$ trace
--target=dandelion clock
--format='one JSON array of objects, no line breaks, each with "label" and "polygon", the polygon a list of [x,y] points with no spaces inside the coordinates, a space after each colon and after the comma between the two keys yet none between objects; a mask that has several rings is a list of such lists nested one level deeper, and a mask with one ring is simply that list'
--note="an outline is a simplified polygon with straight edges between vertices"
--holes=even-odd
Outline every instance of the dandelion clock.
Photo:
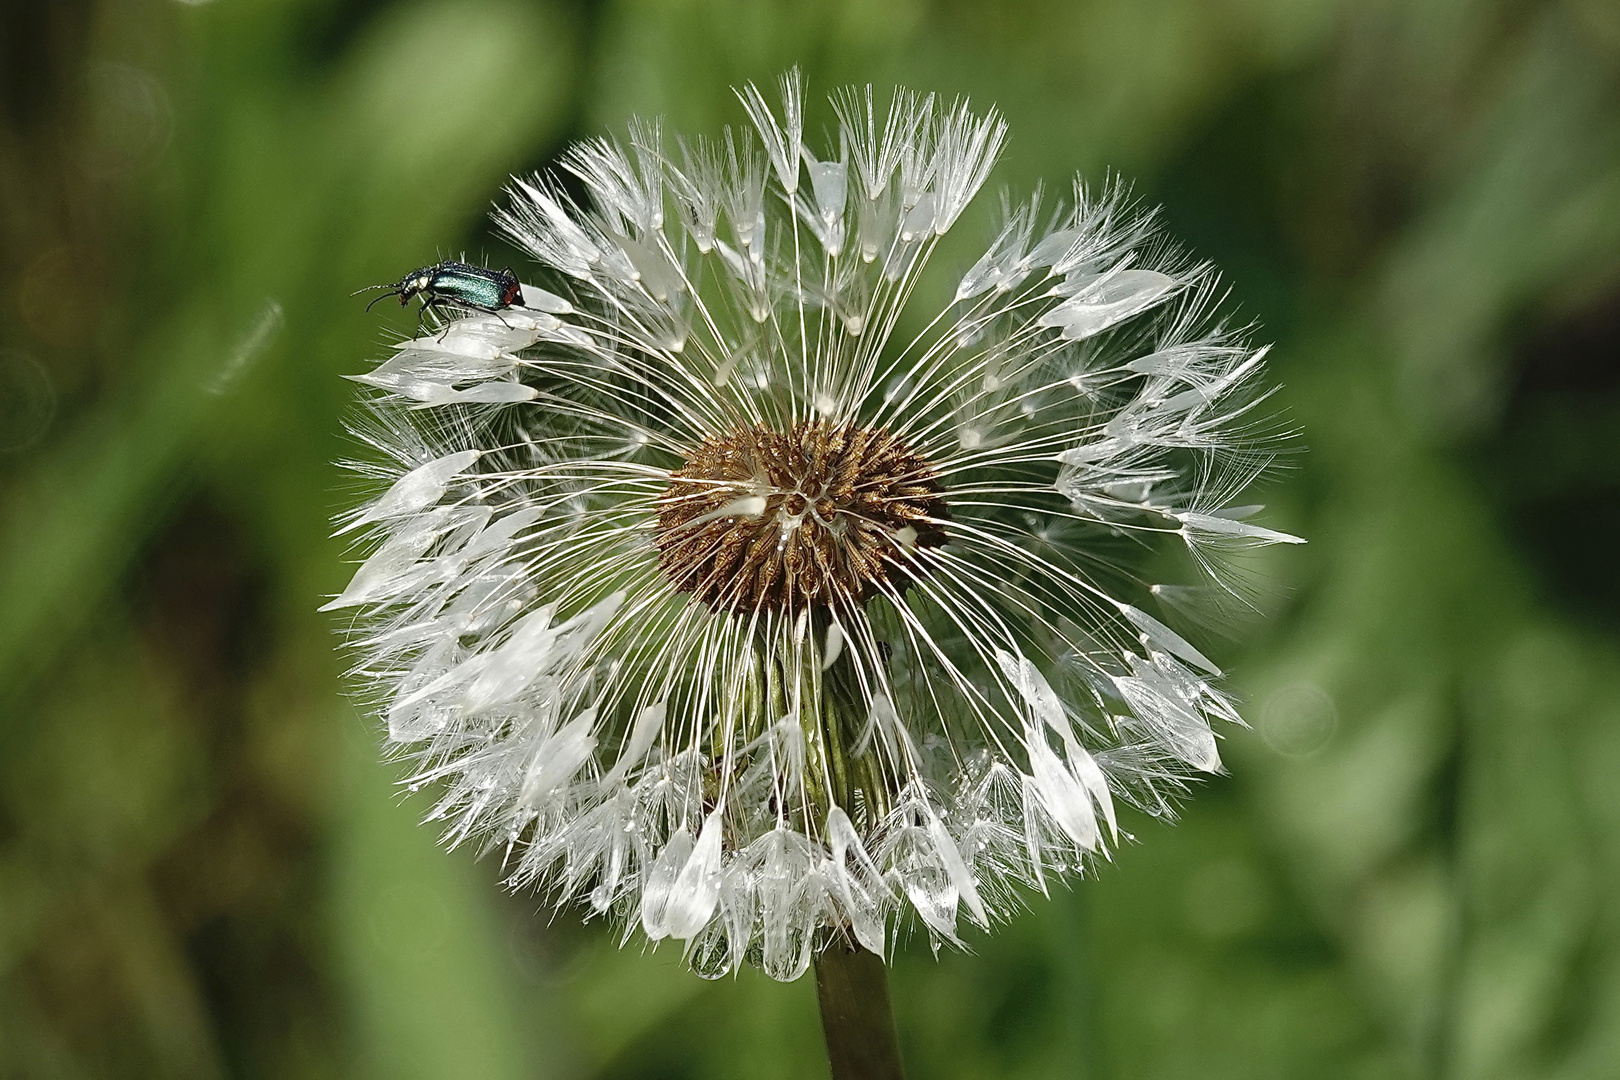
[{"label": "dandelion clock", "polygon": [[929,261],[988,179],[1007,132],[999,116],[909,92],[835,94],[829,135],[807,142],[796,73],[772,103],[751,86],[740,94],[751,126],[693,139],[647,124],[567,151],[562,176],[515,179],[497,224],[532,260],[504,300],[481,306],[434,294],[436,318],[368,373],[362,434],[379,495],[343,521],[368,555],[331,608],[355,608],[358,673],[413,784],[437,793],[430,816],[451,846],[469,842],[498,856],[510,881],[654,942],[673,938],[692,969],[711,978],[751,964],[784,981],[816,968],[836,1075],[880,1075],[893,1052],[882,959],[907,929],[950,944],[1104,859],[1120,840],[1123,803],[1161,815],[1189,776],[1219,770],[1221,728],[1241,721],[1213,663],[1176,628],[1220,618],[1236,553],[1296,538],[1258,524],[1243,496],[1277,449],[1261,386],[1263,352],[1217,319],[1214,274],[1177,253],[1117,189],[1004,204],[977,262]]}]

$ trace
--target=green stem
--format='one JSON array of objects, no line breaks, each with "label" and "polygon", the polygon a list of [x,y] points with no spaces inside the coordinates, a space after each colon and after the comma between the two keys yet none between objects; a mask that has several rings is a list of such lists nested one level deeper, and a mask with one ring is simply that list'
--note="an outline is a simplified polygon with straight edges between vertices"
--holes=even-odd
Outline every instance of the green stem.
[{"label": "green stem", "polygon": [[816,958],[815,967],[820,1010],[833,1080],[903,1080],[904,1073],[890,997],[886,967],[882,958],[864,949],[852,948],[836,940]]}]

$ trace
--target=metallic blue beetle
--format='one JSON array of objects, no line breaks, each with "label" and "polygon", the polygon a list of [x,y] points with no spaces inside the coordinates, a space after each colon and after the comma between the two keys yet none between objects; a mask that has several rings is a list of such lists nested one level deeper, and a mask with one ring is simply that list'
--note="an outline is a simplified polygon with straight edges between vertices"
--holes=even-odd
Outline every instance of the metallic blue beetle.
[{"label": "metallic blue beetle", "polygon": [[422,298],[422,311],[448,304],[494,314],[522,303],[522,285],[510,267],[499,271],[457,261],[444,261],[409,272],[397,284],[369,286],[356,291],[354,295],[375,289],[389,290],[369,303],[366,310],[385,297],[398,296],[402,307],[415,297]]}]

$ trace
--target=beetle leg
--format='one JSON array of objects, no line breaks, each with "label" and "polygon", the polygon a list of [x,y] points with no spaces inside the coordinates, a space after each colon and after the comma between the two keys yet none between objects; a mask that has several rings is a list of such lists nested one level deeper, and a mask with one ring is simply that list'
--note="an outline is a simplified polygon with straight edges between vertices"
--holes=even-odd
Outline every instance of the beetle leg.
[{"label": "beetle leg", "polygon": [[472,309],[496,317],[508,330],[513,329],[512,325],[505,320],[501,313],[501,308],[497,307],[469,304],[465,305]]},{"label": "beetle leg", "polygon": [[444,326],[437,339],[441,343],[446,339],[449,331],[453,324],[454,320],[445,317],[439,310],[435,305],[435,314],[444,319]]}]

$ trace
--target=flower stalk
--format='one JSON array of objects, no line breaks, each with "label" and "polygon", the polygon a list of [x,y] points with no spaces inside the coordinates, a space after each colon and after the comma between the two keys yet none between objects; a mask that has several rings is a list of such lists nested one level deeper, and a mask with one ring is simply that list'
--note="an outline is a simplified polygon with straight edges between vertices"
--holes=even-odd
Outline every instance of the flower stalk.
[{"label": "flower stalk", "polygon": [[821,1019],[829,1058],[832,1080],[902,1080],[904,1073],[884,960],[872,952],[837,941],[818,955],[814,964]]}]

